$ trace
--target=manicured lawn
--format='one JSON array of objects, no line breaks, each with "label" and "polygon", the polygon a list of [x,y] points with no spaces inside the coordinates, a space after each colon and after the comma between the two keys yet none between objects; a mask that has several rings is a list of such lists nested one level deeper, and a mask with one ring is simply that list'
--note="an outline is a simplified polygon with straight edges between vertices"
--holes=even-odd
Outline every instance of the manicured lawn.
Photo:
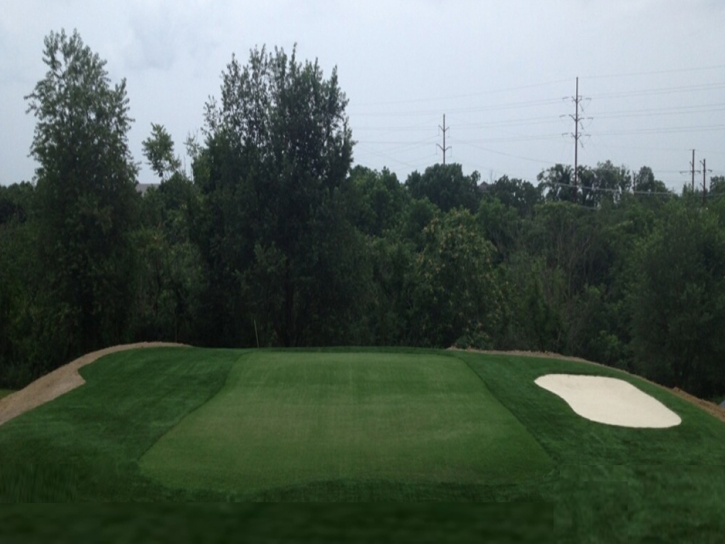
[{"label": "manicured lawn", "polygon": [[465,363],[454,357],[425,354],[260,352],[237,360],[222,391],[166,434],[141,458],[141,471],[169,487],[252,493],[286,486],[335,480],[396,482],[403,485],[439,483],[494,484],[515,483],[542,476],[553,468],[552,462],[526,429],[503,407]]},{"label": "manicured lawn", "polygon": [[[486,382],[490,390],[520,420],[554,460],[557,466],[557,476],[538,488],[542,498],[556,504],[556,523],[559,530],[571,542],[723,542],[725,532],[725,424],[700,409],[650,383],[607,368],[568,361],[508,356],[487,356],[460,352],[459,357],[467,362]],[[539,388],[532,382],[540,375],[556,372],[614,376],[625,379],[658,399],[682,417],[682,425],[668,429],[631,429],[592,423],[577,416],[562,399]]]},{"label": "manicured lawn", "polygon": [[[49,534],[62,542],[145,542],[167,537],[175,542],[224,541],[243,531],[249,542],[455,542],[486,534],[492,542],[540,542],[551,536],[555,542],[722,542],[725,528],[725,424],[659,387],[610,369],[568,361],[444,351],[394,350],[255,351],[162,348],[112,354],[81,370],[88,384],[0,427],[0,501],[17,503],[0,508],[0,542],[47,542]],[[683,424],[669,429],[629,429],[593,423],[578,417],[563,400],[533,384],[537,376],[559,372],[623,377],[679,414]],[[177,502],[177,505],[52,506],[16,504],[22,502]],[[224,501],[365,502],[357,505],[224,505],[207,503]]]}]

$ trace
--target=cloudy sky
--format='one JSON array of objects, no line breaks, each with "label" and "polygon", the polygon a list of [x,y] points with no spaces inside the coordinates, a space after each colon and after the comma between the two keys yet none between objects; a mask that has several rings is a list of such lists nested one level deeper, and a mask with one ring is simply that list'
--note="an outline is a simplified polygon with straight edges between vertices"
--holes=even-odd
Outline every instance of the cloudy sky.
[{"label": "cloudy sky", "polygon": [[[390,168],[403,182],[409,173],[442,161],[442,116],[446,114],[448,161],[461,163],[466,174],[477,169],[485,181],[505,175],[534,181],[538,172],[556,163],[572,164],[575,78],[579,77],[584,134],[579,163],[593,166],[606,159],[634,170],[648,164],[659,178],[678,192],[688,179],[692,149],[696,149],[696,163],[705,158],[712,175],[725,175],[725,4],[722,0],[273,0],[257,1],[189,0],[3,0],[0,26],[0,185],[33,179],[35,164],[28,154],[35,125],[24,98],[46,71],[42,60],[43,38],[52,30],[78,30],[85,43],[105,61],[113,82],[126,77],[134,125],[129,136],[135,160],[142,162],[141,141],[149,135],[151,122],[166,125],[183,155],[182,141],[202,127],[204,105],[209,96],[219,95],[220,75],[234,52],[243,61],[254,46],[297,48],[299,59],[318,59],[327,77],[337,65],[340,84],[349,99],[348,112],[355,141],[354,162],[376,169]],[[145,164],[140,171],[140,182],[155,181]]]}]

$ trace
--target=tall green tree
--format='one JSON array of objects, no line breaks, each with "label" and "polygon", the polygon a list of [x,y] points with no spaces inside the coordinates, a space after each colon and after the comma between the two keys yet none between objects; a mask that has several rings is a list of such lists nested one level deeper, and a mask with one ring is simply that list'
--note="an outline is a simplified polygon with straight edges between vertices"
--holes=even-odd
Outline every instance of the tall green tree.
[{"label": "tall green tree", "polygon": [[[212,318],[225,321],[215,326],[215,334],[231,343],[254,342],[253,321],[260,323],[267,342],[288,345],[323,341],[350,319],[350,310],[358,307],[356,289],[365,282],[356,282],[359,240],[352,230],[341,193],[348,179],[353,144],[345,111],[347,100],[338,83],[336,69],[327,80],[317,62],[298,62],[294,50],[290,56],[277,48],[273,53],[254,49],[244,66],[234,56],[222,76],[221,98],[206,105],[206,147],[195,160],[195,179],[205,196],[206,218],[200,233],[200,248],[209,268],[211,288],[206,297],[206,308]],[[266,297],[261,298],[252,278],[265,278]],[[318,307],[321,300],[330,302],[324,311]]]},{"label": "tall green tree", "polygon": [[150,136],[142,142],[143,150],[144,155],[152,169],[159,177],[162,180],[166,179],[181,167],[181,162],[174,152],[174,143],[172,138],[163,125],[152,123],[152,132]]},{"label": "tall green tree", "polygon": [[77,31],[69,36],[63,31],[50,33],[45,39],[43,61],[49,70],[27,97],[30,112],[38,119],[30,152],[39,165],[36,171],[41,263],[45,274],[43,285],[46,308],[39,333],[52,349],[51,359],[58,360],[123,340],[127,333],[134,262],[130,234],[134,224],[137,201],[135,189],[137,171],[128,146],[127,135],[131,124],[125,80],[115,85],[111,83],[103,61],[85,45]]},{"label": "tall green tree", "polygon": [[504,311],[502,295],[493,262],[495,247],[485,239],[473,216],[466,210],[451,210],[448,214],[432,220],[424,230],[425,246],[416,261],[416,284],[413,296],[417,336],[414,343],[439,347],[449,347],[455,343],[463,347],[491,348],[502,324]]}]

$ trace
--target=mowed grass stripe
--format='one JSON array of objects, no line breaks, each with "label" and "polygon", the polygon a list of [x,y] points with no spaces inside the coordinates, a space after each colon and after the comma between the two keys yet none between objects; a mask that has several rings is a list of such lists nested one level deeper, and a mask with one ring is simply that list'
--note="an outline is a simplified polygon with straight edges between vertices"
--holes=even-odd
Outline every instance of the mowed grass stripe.
[{"label": "mowed grass stripe", "polygon": [[551,460],[530,434],[492,394],[464,362],[452,357],[426,354],[363,353],[257,352],[241,358],[233,367],[222,391],[161,438],[140,460],[141,471],[168,486],[192,489],[213,489],[246,493],[299,483],[335,480],[380,480],[490,484],[518,482],[540,476],[552,468]]}]

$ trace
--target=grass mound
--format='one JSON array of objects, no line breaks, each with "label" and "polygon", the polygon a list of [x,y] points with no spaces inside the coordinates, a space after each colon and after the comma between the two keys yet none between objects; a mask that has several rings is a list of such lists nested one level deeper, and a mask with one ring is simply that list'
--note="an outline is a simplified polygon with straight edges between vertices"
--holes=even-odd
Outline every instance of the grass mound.
[{"label": "grass mound", "polygon": [[170,431],[145,454],[140,463],[142,471],[170,487],[219,490],[246,493],[316,481],[397,481],[407,485],[414,483],[445,482],[489,485],[524,481],[544,474],[552,468],[550,458],[528,432],[492,394],[464,362],[454,357],[427,354],[260,352],[236,360],[223,390]]}]

